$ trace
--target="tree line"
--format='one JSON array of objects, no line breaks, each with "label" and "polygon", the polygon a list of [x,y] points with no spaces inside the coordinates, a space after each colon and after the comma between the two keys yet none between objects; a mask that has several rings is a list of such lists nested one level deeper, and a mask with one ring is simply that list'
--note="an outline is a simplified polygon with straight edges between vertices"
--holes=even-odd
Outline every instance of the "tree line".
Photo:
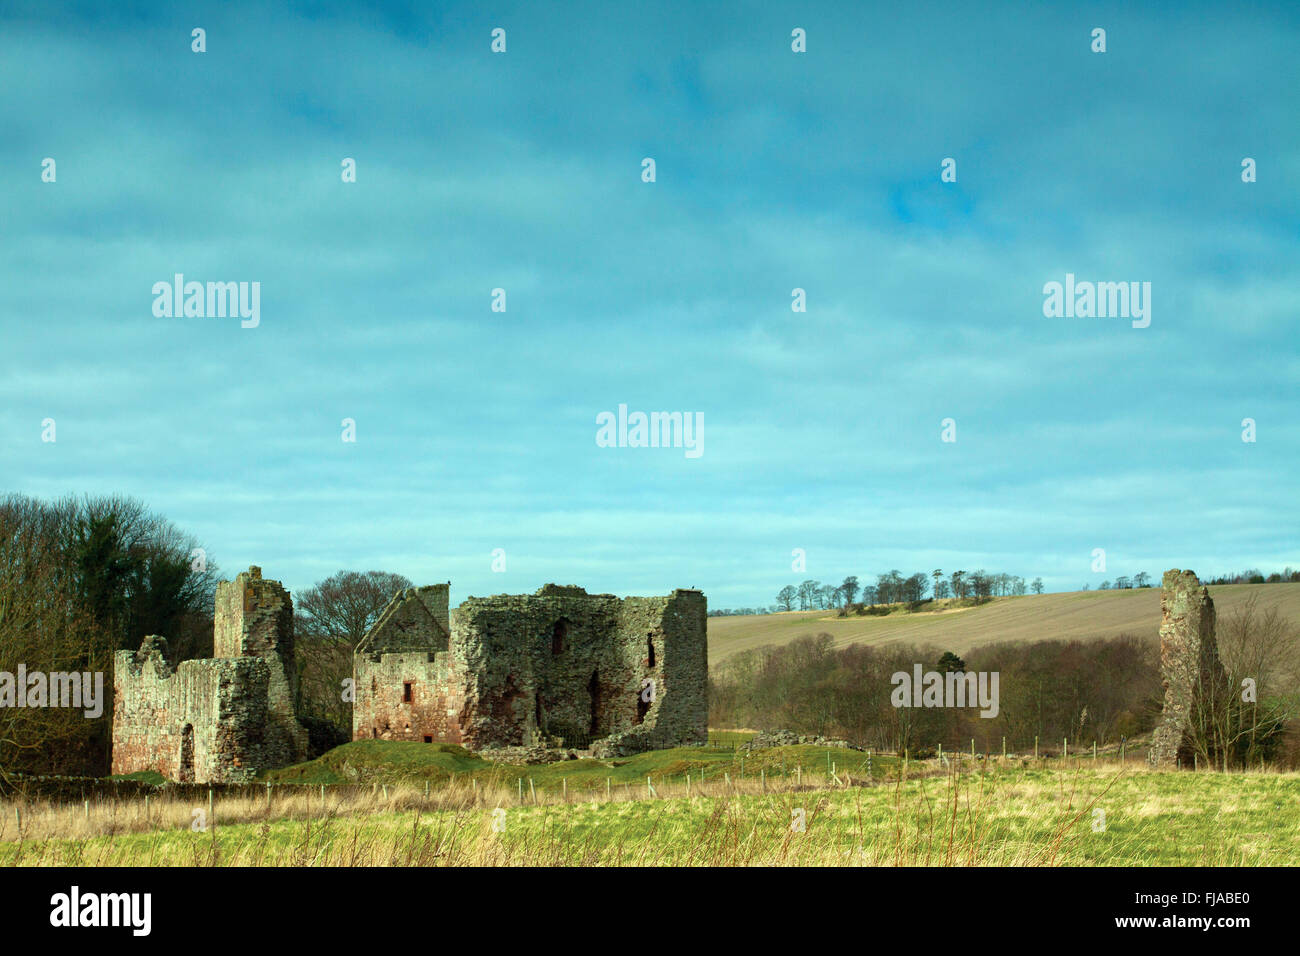
[{"label": "tree line", "polygon": [[1275,572],[1265,575],[1257,569],[1250,569],[1240,572],[1208,579],[1202,582],[1211,585],[1246,584],[1300,583],[1300,570],[1295,570],[1288,566],[1281,572]]},{"label": "tree line", "polygon": [[[1148,588],[1152,586],[1151,576],[1146,572],[1139,572],[1131,577],[1127,576],[1120,576],[1116,578],[1113,585],[1109,580],[1104,580],[1097,586],[1097,590],[1106,590],[1115,589],[1119,590]],[[1081,590],[1090,590],[1089,584],[1085,583]]]},{"label": "tree line", "polygon": [[906,577],[895,569],[876,576],[874,583],[860,581],[857,576],[848,576],[838,585],[823,584],[815,580],[806,580],[797,585],[787,585],[778,592],[772,610],[780,611],[846,608],[858,605],[874,606],[902,603],[916,605],[928,599],[969,598],[980,601],[996,596],[1023,595],[1032,590],[1036,595],[1043,592],[1043,579],[1037,578],[1027,584],[1023,577],[1004,573],[989,573],[982,569],[971,572],[960,570],[947,575],[940,568],[930,572],[918,572]]}]

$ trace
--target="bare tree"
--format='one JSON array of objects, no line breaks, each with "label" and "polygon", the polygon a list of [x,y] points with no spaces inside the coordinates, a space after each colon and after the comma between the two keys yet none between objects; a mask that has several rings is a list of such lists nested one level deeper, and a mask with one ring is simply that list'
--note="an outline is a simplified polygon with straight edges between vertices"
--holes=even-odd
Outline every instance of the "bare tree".
[{"label": "bare tree", "polygon": [[352,657],[357,646],[396,592],[414,585],[403,575],[380,571],[358,572],[344,570],[336,573],[296,596],[295,604],[296,659],[299,672],[299,713],[321,719],[350,732],[351,708],[341,697],[342,680],[352,675]]},{"label": "bare tree", "polygon": [[1295,689],[1300,680],[1300,636],[1275,605],[1263,610],[1258,608],[1258,594],[1252,594],[1217,626],[1219,648],[1231,693],[1227,706],[1222,712],[1223,723],[1217,730],[1226,748],[1245,765],[1271,757],[1281,729],[1300,715],[1300,698]]},{"label": "bare tree", "polygon": [[798,591],[793,585],[786,585],[777,593],[777,606],[780,610],[791,611],[795,601],[798,597]]},{"label": "bare tree", "polygon": [[860,587],[858,578],[855,576],[847,576],[840,586],[846,605],[853,604],[855,601]]}]

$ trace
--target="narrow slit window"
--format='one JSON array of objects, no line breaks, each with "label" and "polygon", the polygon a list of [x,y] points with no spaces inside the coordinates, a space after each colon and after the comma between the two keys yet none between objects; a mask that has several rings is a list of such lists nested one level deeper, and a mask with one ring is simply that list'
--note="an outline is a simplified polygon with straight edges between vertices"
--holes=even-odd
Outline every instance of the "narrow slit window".
[{"label": "narrow slit window", "polygon": [[403,683],[403,703],[411,703],[413,700],[413,682],[408,681]]}]

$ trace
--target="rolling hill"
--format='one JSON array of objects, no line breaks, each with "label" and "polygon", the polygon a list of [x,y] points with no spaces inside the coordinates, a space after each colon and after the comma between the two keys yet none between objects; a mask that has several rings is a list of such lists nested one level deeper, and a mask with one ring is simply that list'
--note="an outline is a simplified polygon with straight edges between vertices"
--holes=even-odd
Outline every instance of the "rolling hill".
[{"label": "rolling hill", "polygon": [[[879,617],[865,615],[839,618],[836,611],[785,612],[769,615],[708,618],[709,660],[714,665],[737,653],[768,644],[781,644],[803,635],[831,634],[838,646],[853,644],[881,644],[896,641],[933,645],[959,653],[975,646],[999,642],[1110,637],[1125,633],[1157,639],[1160,620],[1160,588],[1071,592],[996,598],[986,605],[911,613],[900,611]],[[1209,586],[1220,621],[1255,593],[1261,609],[1276,605],[1300,630],[1300,583]]]}]

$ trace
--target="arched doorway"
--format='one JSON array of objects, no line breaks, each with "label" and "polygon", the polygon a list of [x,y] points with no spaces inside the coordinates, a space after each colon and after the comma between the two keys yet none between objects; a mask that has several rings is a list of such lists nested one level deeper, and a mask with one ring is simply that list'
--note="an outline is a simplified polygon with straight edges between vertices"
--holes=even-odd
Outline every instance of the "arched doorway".
[{"label": "arched doorway", "polygon": [[186,724],[183,728],[181,733],[180,754],[178,777],[178,782],[185,783],[194,783],[194,757],[193,724]]}]

